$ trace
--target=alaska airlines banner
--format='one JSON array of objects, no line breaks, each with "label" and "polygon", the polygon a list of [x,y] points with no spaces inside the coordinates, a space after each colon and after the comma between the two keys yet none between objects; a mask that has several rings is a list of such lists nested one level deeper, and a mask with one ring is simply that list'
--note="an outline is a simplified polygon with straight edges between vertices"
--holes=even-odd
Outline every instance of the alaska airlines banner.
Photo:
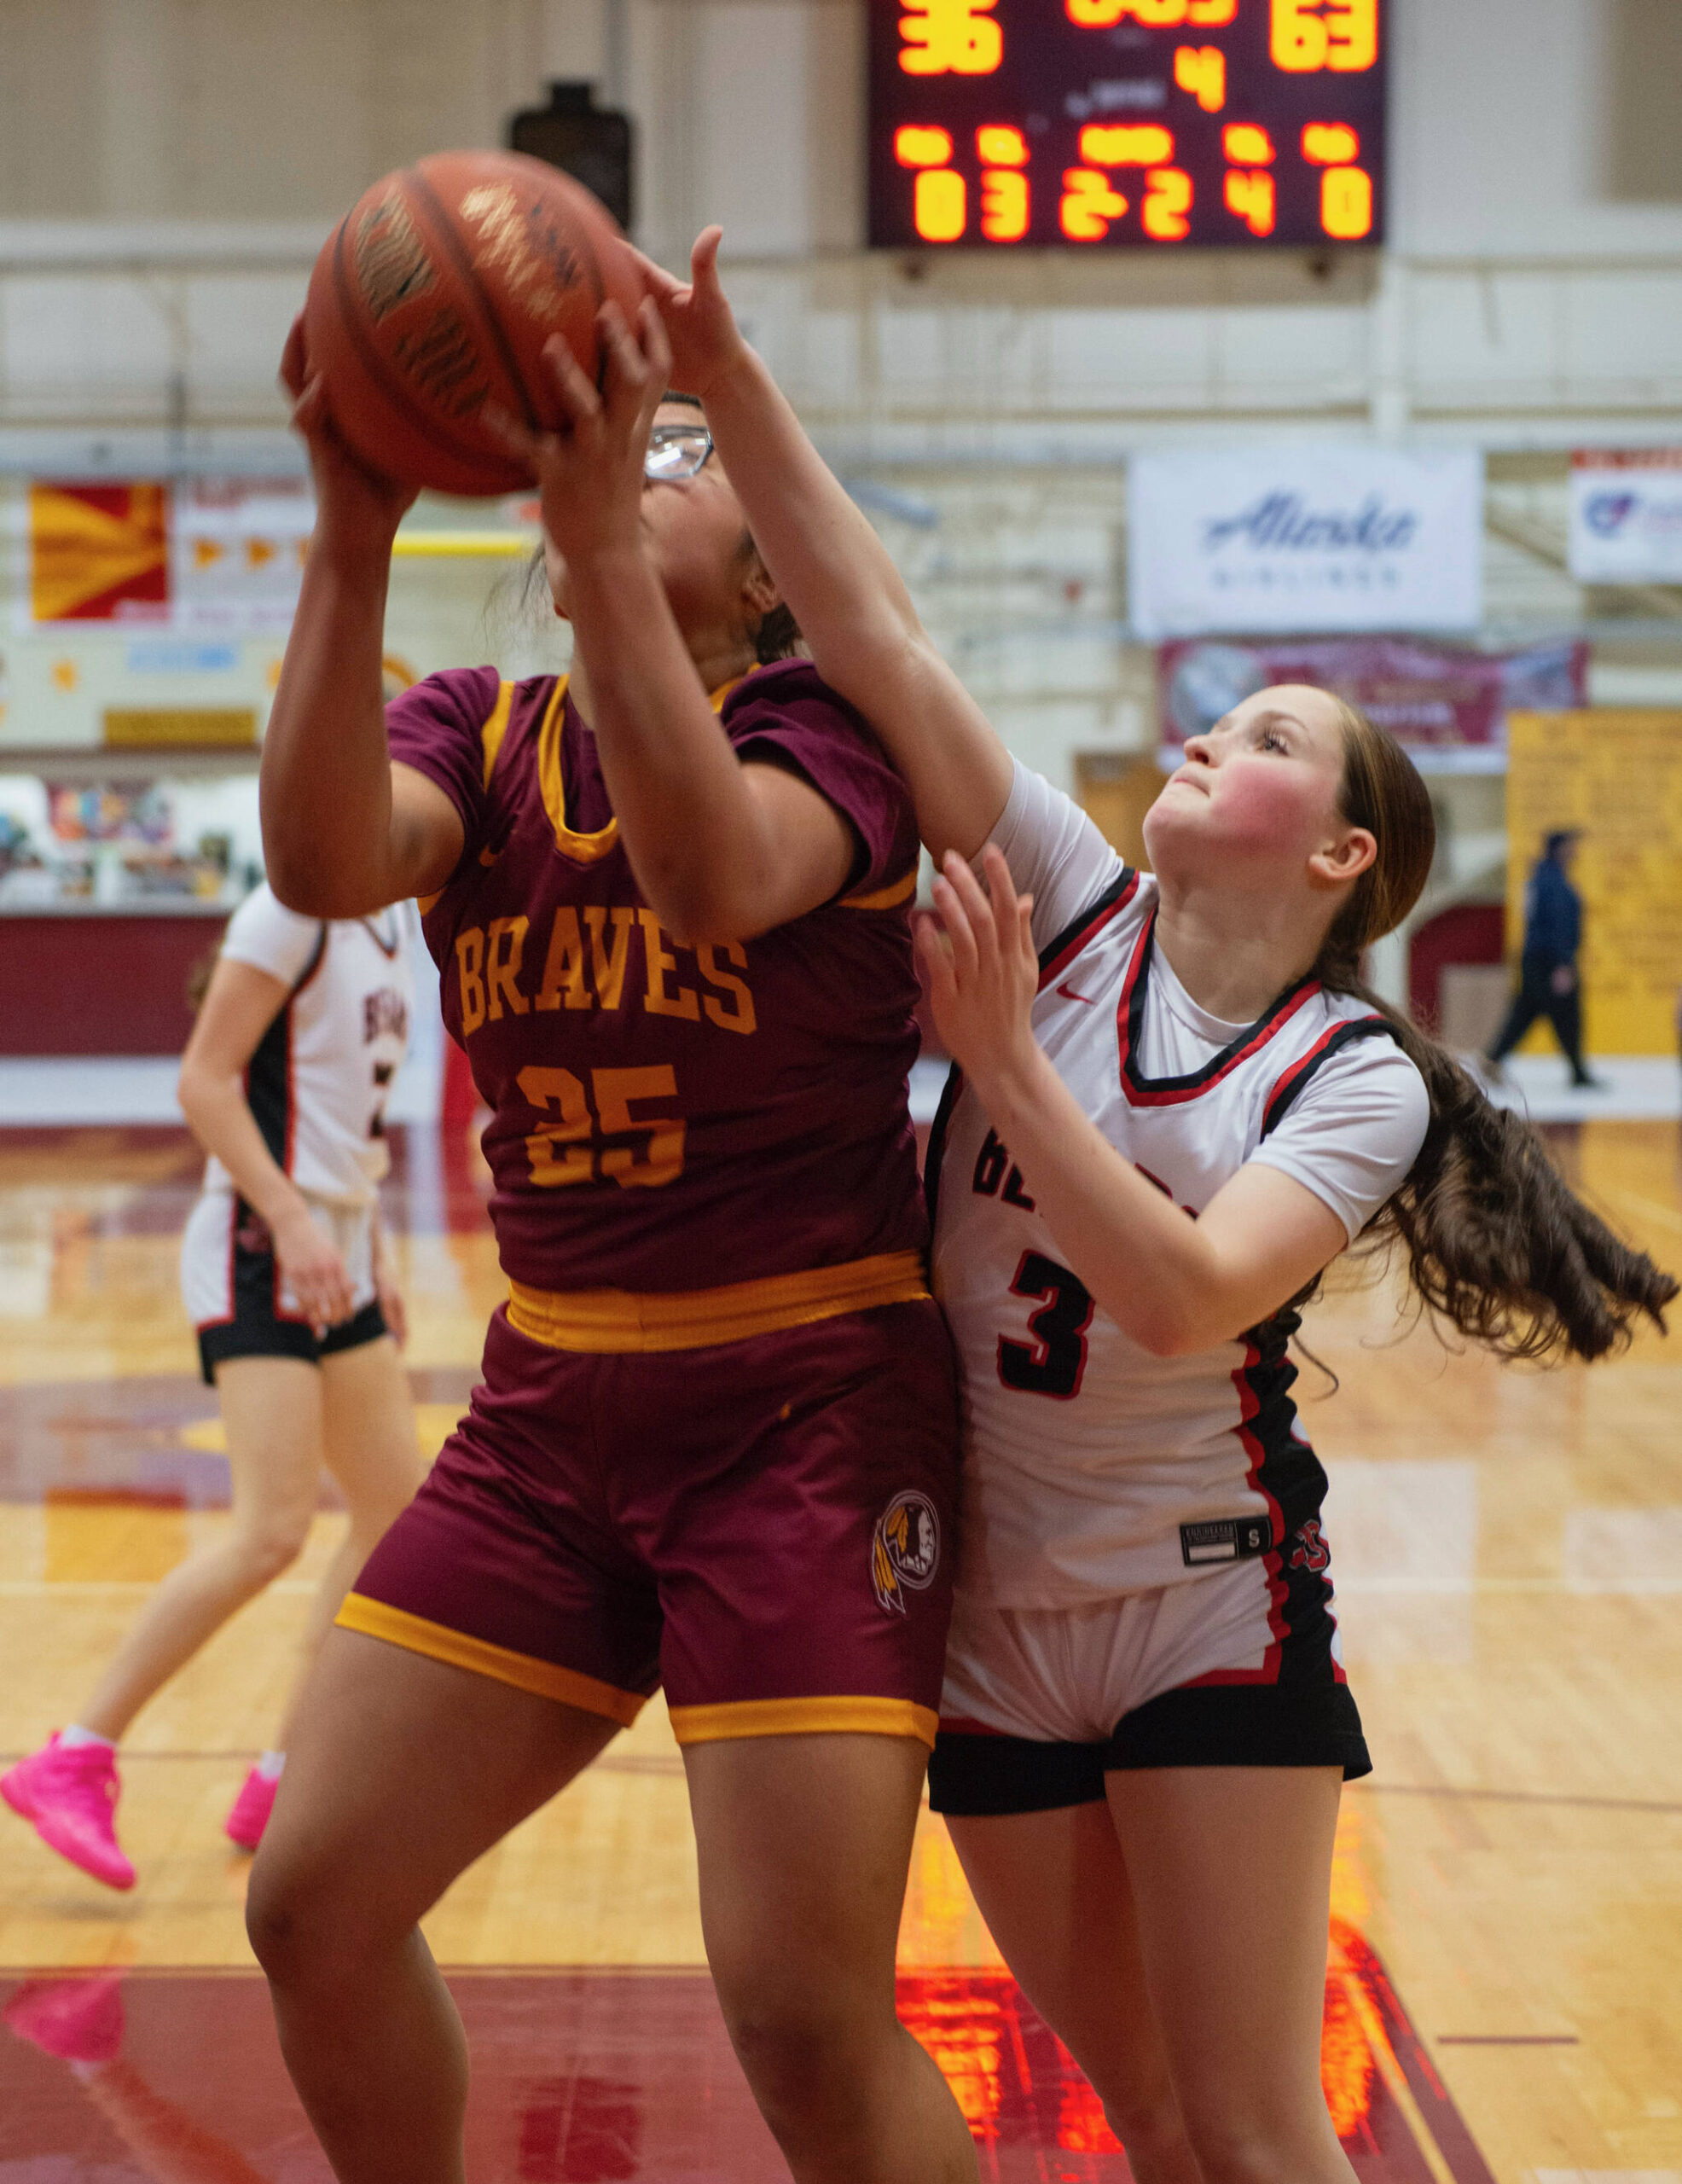
[{"label": "alaska airlines banner", "polygon": [[1569,548],[1569,572],[1578,582],[1605,584],[1682,582],[1682,447],[1632,451],[1590,450],[1574,453],[1570,477]]},{"label": "alaska airlines banner", "polygon": [[1281,447],[1140,456],[1130,464],[1128,496],[1131,619],[1139,636],[1154,638],[1251,632],[1452,630],[1475,628],[1482,618],[1482,460],[1476,451],[1411,452],[1354,444],[1325,448]]},{"label": "alaska airlines banner", "polygon": [[1488,653],[1418,639],[1364,636],[1341,639],[1170,642],[1157,650],[1163,764],[1175,766],[1186,736],[1204,732],[1246,696],[1275,683],[1305,682],[1335,691],[1398,738],[1421,764],[1437,771],[1499,772],[1506,764],[1508,715],[1516,709],[1552,713],[1586,706],[1588,646],[1568,638],[1511,652]]}]

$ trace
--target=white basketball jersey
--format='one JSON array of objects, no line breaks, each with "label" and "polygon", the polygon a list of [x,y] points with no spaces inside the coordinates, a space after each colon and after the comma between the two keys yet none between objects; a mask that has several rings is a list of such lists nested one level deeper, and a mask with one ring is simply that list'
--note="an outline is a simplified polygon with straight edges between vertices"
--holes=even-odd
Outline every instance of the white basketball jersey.
[{"label": "white basketball jersey", "polygon": [[[1295,1320],[1284,1314],[1244,1337],[1187,1356],[1159,1359],[1134,1342],[1097,1305],[1038,1212],[1031,1185],[954,1072],[929,1150],[930,1188],[935,1201],[934,1282],[961,1356],[966,1427],[962,1583],[995,1606],[1059,1607],[1178,1579],[1285,1543],[1293,1507],[1324,1488],[1317,1461],[1296,1430],[1287,1344]],[[1107,1141],[1191,1216],[1253,1158],[1290,1173],[1332,1206],[1354,1236],[1400,1183],[1417,1154],[1429,1113],[1423,1082],[1368,1005],[1305,979],[1247,1027],[1221,1024],[1197,1008],[1155,948],[1156,882],[1126,868],[1069,800],[1019,768],[1017,790],[996,834],[1019,888],[1032,889],[1048,915],[1079,885],[1088,907],[1045,949],[1033,1025],[1041,1045]]]},{"label": "white basketball jersey", "polygon": [[[373,919],[325,921],[306,918],[283,907],[264,882],[235,911],[223,944],[222,956],[252,964],[289,986],[288,998],[264,1035],[246,1068],[246,1097],[270,1153],[301,1190],[316,1198],[344,1204],[369,1204],[389,1164],[383,1119],[390,1088],[404,1058],[414,998],[406,913],[399,905]],[[227,1169],[212,1155],[206,1166],[206,1188],[232,1188]]]}]

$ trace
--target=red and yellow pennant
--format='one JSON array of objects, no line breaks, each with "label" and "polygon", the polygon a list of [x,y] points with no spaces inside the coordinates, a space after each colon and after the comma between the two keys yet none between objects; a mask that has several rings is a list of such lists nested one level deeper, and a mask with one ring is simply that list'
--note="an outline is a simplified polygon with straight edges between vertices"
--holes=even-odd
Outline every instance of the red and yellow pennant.
[{"label": "red and yellow pennant", "polygon": [[170,602],[170,491],[159,483],[90,484],[45,482],[32,485],[30,492],[31,604],[32,619],[38,623],[164,619]]}]

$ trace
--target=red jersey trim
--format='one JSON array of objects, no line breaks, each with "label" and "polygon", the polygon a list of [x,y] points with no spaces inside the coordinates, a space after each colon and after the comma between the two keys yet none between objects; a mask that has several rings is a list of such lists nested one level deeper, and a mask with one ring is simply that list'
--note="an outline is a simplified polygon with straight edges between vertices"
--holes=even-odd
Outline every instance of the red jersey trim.
[{"label": "red jersey trim", "polygon": [[1117,1039],[1122,1089],[1131,1107],[1158,1107],[1187,1102],[1216,1084],[1271,1040],[1320,989],[1320,982],[1311,976],[1280,995],[1267,1012],[1198,1071],[1179,1077],[1146,1078],[1134,1061],[1146,1002],[1157,914],[1154,907],[1135,947],[1117,1008]]},{"label": "red jersey trim", "polygon": [[1125,866],[1114,884],[1064,932],[1055,938],[1042,956],[1037,991],[1045,991],[1093,938],[1129,904],[1137,891],[1140,874]]},{"label": "red jersey trim", "polygon": [[1191,1680],[1185,1689],[1224,1685],[1277,1685],[1289,1630],[1285,1612],[1289,1590],[1285,1574],[1282,1543],[1286,1535],[1283,1510],[1267,1472],[1270,1454],[1254,1429],[1262,1405],[1256,1384],[1256,1374],[1262,1362],[1261,1348],[1252,1340],[1247,1344],[1245,1360],[1230,1376],[1239,1397],[1241,1421],[1232,1429],[1248,1456],[1246,1486],[1265,1499],[1273,1544],[1262,1561],[1268,1596],[1267,1618],[1269,1639],[1260,1669],[1218,1669]]},{"label": "red jersey trim", "polygon": [[1347,1021],[1327,1031],[1310,1050],[1274,1081],[1265,1102],[1262,1137],[1265,1139],[1280,1123],[1302,1090],[1325,1062],[1346,1045],[1367,1037],[1395,1035],[1383,1018],[1373,1015]]}]

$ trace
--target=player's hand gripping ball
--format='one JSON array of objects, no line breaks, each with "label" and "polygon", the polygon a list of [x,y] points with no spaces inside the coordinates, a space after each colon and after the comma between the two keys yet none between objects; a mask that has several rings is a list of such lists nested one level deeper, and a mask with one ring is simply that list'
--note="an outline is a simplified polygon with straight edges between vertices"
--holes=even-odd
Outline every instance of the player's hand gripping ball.
[{"label": "player's hand gripping ball", "polygon": [[610,297],[634,320],[645,284],[634,255],[610,215],[581,184],[542,162],[509,153],[464,152],[435,154],[381,180],[364,194],[322,250],[312,275],[303,322],[309,374],[321,378],[334,430],[369,470],[407,485],[463,496],[490,496],[530,486],[532,474],[482,415],[514,417],[535,433],[565,429],[554,374],[542,362],[543,344],[559,332],[587,374],[597,375],[595,314]]}]

